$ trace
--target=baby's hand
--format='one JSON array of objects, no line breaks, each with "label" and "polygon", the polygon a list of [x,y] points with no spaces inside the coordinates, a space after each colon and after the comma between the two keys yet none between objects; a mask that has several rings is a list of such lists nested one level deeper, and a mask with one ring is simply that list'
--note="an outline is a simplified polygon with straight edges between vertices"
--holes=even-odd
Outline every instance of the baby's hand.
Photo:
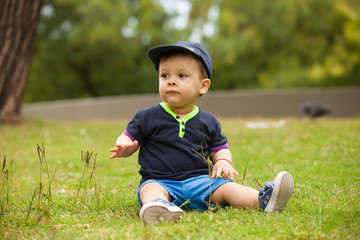
[{"label": "baby's hand", "polygon": [[109,157],[112,159],[118,157],[127,157],[132,155],[137,149],[139,145],[138,146],[138,141],[134,140],[136,141],[127,142],[123,142],[117,141],[117,142],[114,148],[111,148],[109,151],[114,153]]},{"label": "baby's hand", "polygon": [[230,178],[232,180],[234,180],[234,175],[238,177],[238,173],[237,172],[228,161],[224,160],[220,160],[216,162],[216,163],[213,167],[211,178],[220,177],[223,173],[223,177],[227,179],[228,178]]}]

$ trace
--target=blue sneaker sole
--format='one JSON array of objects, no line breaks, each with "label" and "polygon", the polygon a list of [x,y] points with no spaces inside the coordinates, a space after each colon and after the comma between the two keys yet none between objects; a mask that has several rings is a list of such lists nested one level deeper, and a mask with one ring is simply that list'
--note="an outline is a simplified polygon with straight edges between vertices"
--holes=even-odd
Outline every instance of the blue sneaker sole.
[{"label": "blue sneaker sole", "polygon": [[274,188],[269,202],[264,211],[269,212],[278,212],[282,211],[291,197],[293,193],[294,186],[294,182],[292,177],[291,174],[285,171],[281,171],[276,177],[274,181]]}]

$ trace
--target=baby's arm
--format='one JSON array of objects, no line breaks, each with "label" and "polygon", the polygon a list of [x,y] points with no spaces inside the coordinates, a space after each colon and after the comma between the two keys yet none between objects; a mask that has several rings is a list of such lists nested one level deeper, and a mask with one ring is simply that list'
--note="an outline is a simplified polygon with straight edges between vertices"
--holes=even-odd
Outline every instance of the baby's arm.
[{"label": "baby's arm", "polygon": [[138,147],[139,147],[138,142],[139,141],[132,141],[127,135],[123,133],[118,138],[116,142],[115,147],[110,149],[111,150],[109,151],[114,153],[110,156],[111,160],[112,158],[121,157],[126,157],[130,156],[137,151]]},{"label": "baby's arm", "polygon": [[232,180],[234,179],[234,175],[238,177],[238,175],[237,171],[233,168],[231,164],[232,160],[232,156],[230,150],[228,149],[222,149],[216,152],[210,152],[210,158],[214,165],[211,176],[211,178],[220,177],[223,173],[224,178],[229,178]]}]

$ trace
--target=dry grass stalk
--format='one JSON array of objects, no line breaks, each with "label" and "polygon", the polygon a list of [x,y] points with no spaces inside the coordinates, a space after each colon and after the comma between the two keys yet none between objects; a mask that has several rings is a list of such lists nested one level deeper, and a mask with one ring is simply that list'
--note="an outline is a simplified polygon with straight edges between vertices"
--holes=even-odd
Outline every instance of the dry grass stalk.
[{"label": "dry grass stalk", "polygon": [[81,192],[83,189],[84,194],[88,194],[88,187],[90,187],[94,192],[94,194],[97,199],[97,203],[99,204],[100,196],[103,195],[101,190],[96,184],[96,166],[97,154],[93,154],[93,152],[85,151],[81,151],[81,158],[84,165],[83,173],[81,178],[76,198],[79,198]]},{"label": "dry grass stalk", "polygon": [[210,190],[209,199],[209,205],[208,207],[210,211],[213,211],[218,208],[217,207],[213,207],[210,205],[211,201],[211,197],[212,193],[211,188],[211,179],[210,177],[212,173],[213,165],[214,165],[211,160],[206,157],[203,151],[203,145],[201,141],[201,153],[198,153],[196,150],[192,149],[192,151],[202,158],[202,159],[208,163],[209,176],[210,180],[209,179],[210,183],[209,192]]},{"label": "dry grass stalk", "polygon": [[[37,215],[36,219],[38,223],[42,218],[41,211],[43,203],[43,198],[46,198],[48,200],[47,202],[49,205],[52,201],[52,191],[51,189],[52,181],[55,175],[55,169],[53,173],[54,174],[50,174],[49,168],[47,162],[45,148],[44,144],[42,142],[42,145],[37,145],[37,151],[39,159],[40,164],[39,171],[39,181],[33,193],[29,204],[28,211],[26,217],[26,221],[28,220],[30,213],[30,212],[33,208],[34,210],[33,203],[37,197]],[[46,179],[45,182],[42,177],[43,173],[43,163],[45,163]],[[43,191],[46,185],[48,186],[47,191]],[[47,206],[48,210],[49,206]]]},{"label": "dry grass stalk", "polygon": [[5,187],[7,188],[6,199],[6,203],[9,203],[9,174],[8,169],[5,169],[6,165],[6,154],[3,159],[3,163],[2,168],[0,174],[0,185],[1,183],[0,190],[0,224],[1,228],[3,226],[2,221],[2,216],[4,211],[3,198],[2,194]]}]

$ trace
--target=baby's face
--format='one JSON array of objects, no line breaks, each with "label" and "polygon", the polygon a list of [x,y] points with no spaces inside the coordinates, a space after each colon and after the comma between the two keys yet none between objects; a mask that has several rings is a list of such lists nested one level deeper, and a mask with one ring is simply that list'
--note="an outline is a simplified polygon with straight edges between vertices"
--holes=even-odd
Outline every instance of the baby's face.
[{"label": "baby's face", "polygon": [[193,56],[189,55],[176,55],[160,62],[159,69],[159,90],[160,96],[169,106],[178,107],[189,107],[193,106],[201,94],[205,94],[207,90],[203,86],[203,81],[205,80],[201,79],[199,63]]}]

